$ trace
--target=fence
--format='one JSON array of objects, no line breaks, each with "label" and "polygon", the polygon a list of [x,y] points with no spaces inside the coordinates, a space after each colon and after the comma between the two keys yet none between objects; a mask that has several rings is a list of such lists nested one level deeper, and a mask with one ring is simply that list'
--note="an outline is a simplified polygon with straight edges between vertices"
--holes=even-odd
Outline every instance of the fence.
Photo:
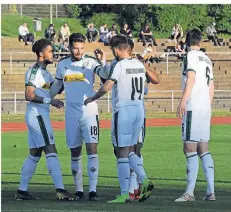
[{"label": "fence", "polygon": [[[181,90],[162,90],[160,91],[157,90],[153,91],[149,91],[148,96],[144,99],[146,111],[149,112],[165,112],[169,111],[172,112],[176,111],[177,106],[179,102],[182,92]],[[26,101],[24,96],[24,92],[14,91],[16,92],[2,92],[2,113],[17,114],[24,114],[26,110],[26,105],[27,101]],[[215,90],[214,100],[212,106],[214,110],[224,110],[231,111],[231,90]],[[111,113],[111,92],[108,92],[107,96],[98,100],[99,110],[100,112],[104,112]],[[53,106],[51,112],[57,111]],[[64,100],[64,96],[60,96],[62,100]]]},{"label": "fence", "polygon": [[[24,58],[31,59],[35,59],[35,57],[33,53],[29,52],[3,52],[0,54],[5,55],[9,55],[9,59],[8,57],[7,60],[9,60],[9,64],[10,72],[11,76],[13,73],[13,60],[16,59],[14,56],[15,55],[19,56],[19,54],[23,54],[29,56]],[[176,61],[173,62],[169,60],[169,56],[172,56],[183,55],[182,53],[174,52],[158,52],[157,55],[160,55],[165,54],[166,60],[166,62],[162,62],[162,63],[166,63],[166,74],[169,74],[169,64],[171,63],[175,63]],[[213,55],[219,54],[224,55],[231,56],[231,53],[229,52],[206,52],[206,54]],[[71,54],[68,52],[57,52],[54,54]],[[143,54],[140,52],[132,52],[136,55],[139,54]],[[91,55],[94,53],[92,52],[87,52],[85,53]],[[112,54],[109,52],[105,52],[105,54]],[[231,58],[229,59],[227,56],[227,61],[229,60],[231,60]],[[6,56],[5,58],[4,56],[4,60],[6,60]],[[20,61],[21,61],[23,62],[24,61],[20,59]]]},{"label": "fence", "polygon": [[67,17],[67,13],[66,15],[65,10],[63,7],[63,4],[20,4],[3,4],[2,7],[2,13],[13,14],[20,14],[21,18],[23,18],[23,16],[30,16],[35,18],[36,17],[40,18],[51,17],[57,18],[62,17]]}]

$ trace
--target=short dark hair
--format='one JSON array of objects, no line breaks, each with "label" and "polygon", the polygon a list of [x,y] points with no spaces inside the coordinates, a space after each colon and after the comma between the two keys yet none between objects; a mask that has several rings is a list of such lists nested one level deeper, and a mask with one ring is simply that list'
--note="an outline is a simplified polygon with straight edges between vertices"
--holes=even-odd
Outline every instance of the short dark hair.
[{"label": "short dark hair", "polygon": [[199,45],[199,44],[202,40],[202,32],[199,30],[195,28],[191,30],[187,33],[186,38],[186,42],[188,46],[192,46]]},{"label": "short dark hair", "polygon": [[147,45],[152,47],[153,45],[150,43]]},{"label": "short dark hair", "polygon": [[129,46],[129,42],[130,42],[128,38],[126,36],[120,35],[117,35],[113,36],[111,40],[110,45],[113,48],[117,48],[121,50],[127,49]]},{"label": "short dark hair", "polygon": [[39,40],[38,40],[33,44],[32,49],[33,52],[36,53],[36,54],[39,58],[39,53],[43,51],[43,49],[47,47],[48,46],[52,46],[51,41],[47,39],[43,38]]},{"label": "short dark hair", "polygon": [[72,33],[69,38],[69,45],[72,46],[73,42],[85,43],[86,38],[85,37],[85,36],[80,33]]}]

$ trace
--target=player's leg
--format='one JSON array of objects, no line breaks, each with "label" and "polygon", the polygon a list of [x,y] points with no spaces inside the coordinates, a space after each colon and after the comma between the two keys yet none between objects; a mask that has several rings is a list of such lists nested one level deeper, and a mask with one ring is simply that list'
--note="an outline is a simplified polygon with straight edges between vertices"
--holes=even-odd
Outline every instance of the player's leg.
[{"label": "player's leg", "polygon": [[[129,196],[131,200],[135,200],[137,198],[139,197],[136,197],[138,192],[138,188],[137,175],[129,163],[130,169],[129,184]],[[135,146],[131,146],[129,149],[129,152],[135,152]]]},{"label": "player's leg", "polygon": [[67,145],[70,150],[71,158],[71,170],[73,177],[76,189],[76,191],[75,195],[77,199],[78,200],[82,199],[84,195],[83,190],[83,181],[82,172],[83,174],[82,165],[82,140],[80,124],[80,119],[76,118],[67,118],[67,116],[65,120],[66,128],[66,139]]},{"label": "player's leg", "polygon": [[129,155],[129,147],[133,145],[131,145],[133,118],[134,117],[130,117],[124,109],[125,108],[119,108],[121,109],[117,112],[113,114],[113,120],[114,122],[112,126],[112,134],[113,132],[112,138],[113,144],[116,150],[117,162],[117,167],[118,175],[120,186],[121,194],[114,200],[108,202],[110,203],[125,203],[129,202],[129,179],[130,171],[128,155]]},{"label": "player's leg", "polygon": [[[28,156],[24,162],[24,163],[21,170],[20,184],[18,189],[15,195],[15,199],[18,200],[30,200],[39,199],[28,193],[28,185],[30,180],[33,176],[36,170],[37,165],[41,157],[42,153],[42,149],[38,148],[34,148],[30,147],[30,151]],[[29,140],[32,147],[33,141],[30,141],[31,137],[30,136],[30,131],[29,134]]]},{"label": "player's leg", "polygon": [[202,165],[207,182],[207,186],[206,195],[204,198],[204,200],[208,200],[212,201],[216,200],[215,196],[214,185],[214,164],[213,159],[209,150],[209,144],[208,142],[210,138],[210,114],[208,114],[208,116],[203,118],[203,120],[201,124],[202,125],[200,129],[201,129],[201,140],[198,144],[198,155],[200,156],[202,163]]},{"label": "player's leg", "polygon": [[186,116],[182,118],[182,137],[184,142],[183,147],[183,151],[186,157],[187,163],[187,167],[186,171],[187,175],[187,186],[186,191],[182,196],[175,200],[177,202],[190,201],[194,201],[195,199],[194,195],[194,191],[198,173],[199,165],[197,150],[197,145],[199,140],[198,138],[194,138],[195,136],[193,131],[192,128],[196,128],[191,125],[195,125],[195,121],[193,122],[192,112],[188,111]]},{"label": "player's leg", "polygon": [[88,165],[87,165],[89,181],[89,200],[92,201],[98,201],[99,199],[97,195],[96,189],[98,180],[99,164],[97,149],[98,142],[99,138],[99,122],[98,115],[94,115],[96,116],[89,116],[85,118],[81,124],[81,129],[83,138],[86,144],[86,149],[88,157]]},{"label": "player's leg", "polygon": [[74,200],[74,196],[67,192],[64,187],[62,174],[61,167],[56,148],[55,143],[54,135],[53,131],[49,117],[49,114],[45,113],[40,115],[36,117],[39,128],[41,133],[36,134],[36,133],[33,134],[37,137],[35,138],[34,136],[34,140],[37,140],[36,144],[39,148],[40,146],[44,152],[46,156],[46,161],[48,172],[52,178],[56,189],[56,194],[57,200],[70,200],[68,201]]},{"label": "player's leg", "polygon": [[[153,185],[151,181],[149,180],[148,179],[145,171],[140,158],[134,153],[136,152],[130,152],[129,155],[129,162],[131,166],[136,173],[138,177],[141,181],[142,182],[140,198],[139,199],[140,202],[144,201],[150,197],[151,192],[153,188]],[[132,145],[136,145],[139,137],[140,132],[144,124],[144,112],[142,107],[134,107],[131,111],[136,114],[136,120],[133,124],[132,130]],[[131,113],[130,116],[132,116]]]},{"label": "player's leg", "polygon": [[214,162],[208,147],[208,142],[204,141],[200,141],[198,145],[198,153],[201,159],[202,163],[202,165],[205,177],[206,177],[207,185],[206,194],[203,200],[214,201],[216,200],[215,196],[214,185]]}]

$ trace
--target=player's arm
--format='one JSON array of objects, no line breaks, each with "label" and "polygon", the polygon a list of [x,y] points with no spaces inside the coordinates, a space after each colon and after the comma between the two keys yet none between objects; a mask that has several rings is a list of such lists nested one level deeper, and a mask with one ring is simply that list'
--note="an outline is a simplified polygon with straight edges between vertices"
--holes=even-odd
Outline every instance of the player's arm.
[{"label": "player's arm", "polygon": [[209,90],[210,102],[212,105],[212,103],[214,96],[214,81],[212,80],[210,80],[209,86]]},{"label": "player's arm", "polygon": [[95,61],[94,68],[94,73],[98,75],[100,77],[104,79],[108,79],[110,72],[110,66],[107,64],[106,59],[105,53],[101,50],[99,51],[101,52],[95,53],[95,54],[97,61]]},{"label": "player's arm", "polygon": [[39,96],[35,94],[35,87],[31,85],[26,86],[28,85],[26,85],[25,90],[25,99],[28,101],[36,103],[41,103],[39,104],[45,103],[49,104],[51,100],[52,99],[48,98],[44,99],[44,98]]},{"label": "player's arm", "polygon": [[52,100],[57,94],[61,94],[64,89],[63,80],[62,73],[61,75],[62,71],[62,67],[60,63],[59,63],[57,67],[56,76],[54,82],[53,82],[51,87],[50,90],[50,96]]},{"label": "player's arm", "polygon": [[120,76],[122,69],[121,65],[117,63],[111,67],[110,74],[107,81],[105,83],[95,94],[94,96],[87,98],[84,102],[85,106],[86,105],[91,102],[97,99],[98,99],[104,95],[109,91],[110,91],[115,83],[117,83],[118,80]]},{"label": "player's arm", "polygon": [[143,65],[145,66],[146,72],[147,82],[151,82],[153,84],[159,84],[159,80],[160,81],[158,76],[153,70],[149,68],[147,64]]},{"label": "player's arm", "polygon": [[85,100],[84,103],[86,106],[89,103],[94,101],[100,98],[106,94],[107,92],[111,90],[115,82],[111,80],[107,80],[104,85],[100,87],[100,89],[94,94],[95,95]]}]

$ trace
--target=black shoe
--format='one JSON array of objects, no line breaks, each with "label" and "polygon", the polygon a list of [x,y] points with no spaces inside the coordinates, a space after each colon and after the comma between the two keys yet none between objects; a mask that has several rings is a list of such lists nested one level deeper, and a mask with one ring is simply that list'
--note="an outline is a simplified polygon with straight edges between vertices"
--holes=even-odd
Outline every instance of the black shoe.
[{"label": "black shoe", "polygon": [[89,201],[99,201],[99,199],[96,192],[92,191],[90,192],[89,193]]},{"label": "black shoe", "polygon": [[76,197],[68,192],[64,189],[56,189],[56,195],[57,201],[72,201],[76,200]]},{"label": "black shoe", "polygon": [[76,200],[80,200],[84,198],[84,193],[81,191],[77,191],[74,195],[76,196]]},{"label": "black shoe", "polygon": [[16,194],[15,195],[15,199],[18,200],[37,200],[40,199],[33,196],[26,191],[17,190]]}]

